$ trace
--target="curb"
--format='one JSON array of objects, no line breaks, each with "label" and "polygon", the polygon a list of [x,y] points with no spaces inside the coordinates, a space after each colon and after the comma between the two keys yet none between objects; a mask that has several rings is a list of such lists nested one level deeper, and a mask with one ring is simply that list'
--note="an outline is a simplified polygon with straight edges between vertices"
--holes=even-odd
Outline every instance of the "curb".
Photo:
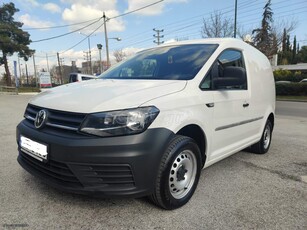
[{"label": "curb", "polygon": [[307,101],[305,100],[291,99],[276,99],[276,101],[283,101],[296,102],[302,102],[307,103]]},{"label": "curb", "polygon": [[27,92],[23,93],[18,93],[18,95],[36,95],[40,93],[37,92]]}]

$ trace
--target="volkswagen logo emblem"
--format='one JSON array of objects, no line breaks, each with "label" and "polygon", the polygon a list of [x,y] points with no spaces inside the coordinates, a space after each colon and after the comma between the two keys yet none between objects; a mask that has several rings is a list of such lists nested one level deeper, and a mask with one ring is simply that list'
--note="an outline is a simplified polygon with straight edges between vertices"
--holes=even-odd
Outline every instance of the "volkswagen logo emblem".
[{"label": "volkswagen logo emblem", "polygon": [[47,118],[47,111],[45,110],[40,110],[36,115],[35,119],[34,124],[37,129],[42,128],[46,122]]}]

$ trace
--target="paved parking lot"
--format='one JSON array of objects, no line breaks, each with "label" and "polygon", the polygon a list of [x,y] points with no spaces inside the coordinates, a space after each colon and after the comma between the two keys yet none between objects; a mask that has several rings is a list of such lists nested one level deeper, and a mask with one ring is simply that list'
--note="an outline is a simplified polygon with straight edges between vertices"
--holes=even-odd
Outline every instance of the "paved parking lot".
[{"label": "paved parking lot", "polygon": [[[100,199],[60,192],[42,183],[20,167],[16,160],[17,154],[15,136],[15,127],[22,118],[26,104],[31,96],[19,95],[0,95],[0,194],[0,229],[307,229],[307,116],[293,116],[281,115],[277,116],[272,145],[269,153],[265,155],[256,155],[242,151],[206,169],[202,173],[197,190],[190,202],[182,208],[172,211],[161,210],[148,202],[145,198],[139,199]],[[307,103],[300,103],[296,106],[307,106]]]}]

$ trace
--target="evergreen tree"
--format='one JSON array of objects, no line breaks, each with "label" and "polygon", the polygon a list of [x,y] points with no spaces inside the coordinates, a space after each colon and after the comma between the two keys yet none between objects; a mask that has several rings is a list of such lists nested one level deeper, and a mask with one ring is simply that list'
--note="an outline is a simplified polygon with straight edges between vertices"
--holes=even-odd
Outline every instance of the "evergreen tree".
[{"label": "evergreen tree", "polygon": [[296,46],[296,36],[294,36],[293,44],[292,53],[292,64],[296,64],[297,63],[296,56],[297,47]]},{"label": "evergreen tree", "polygon": [[273,23],[273,12],[271,8],[271,0],[267,0],[269,1],[265,4],[263,16],[261,23],[261,28],[256,29],[251,33],[255,34],[254,36],[254,40],[253,42],[255,47],[259,49],[262,52],[268,57],[271,57],[272,55],[277,53],[277,42],[275,42],[276,38],[274,35],[271,24]]},{"label": "evergreen tree", "polygon": [[286,45],[287,35],[286,28],[284,28],[282,40],[282,51],[286,51]]},{"label": "evergreen tree", "polygon": [[307,63],[307,46],[302,46],[299,51],[297,57],[298,55],[298,62],[300,62]]},{"label": "evergreen tree", "polygon": [[286,51],[291,51],[290,42],[290,35],[287,35],[286,46]]},{"label": "evergreen tree", "polygon": [[11,84],[11,77],[8,65],[8,61],[7,57],[12,55],[16,53],[26,61],[27,61],[34,51],[29,48],[28,46],[31,42],[29,33],[22,30],[23,23],[14,20],[14,14],[19,11],[12,2],[11,3],[3,4],[0,8],[0,49],[2,52],[2,57],[0,57],[0,65],[4,64],[6,74],[7,78],[7,85],[10,86]]}]

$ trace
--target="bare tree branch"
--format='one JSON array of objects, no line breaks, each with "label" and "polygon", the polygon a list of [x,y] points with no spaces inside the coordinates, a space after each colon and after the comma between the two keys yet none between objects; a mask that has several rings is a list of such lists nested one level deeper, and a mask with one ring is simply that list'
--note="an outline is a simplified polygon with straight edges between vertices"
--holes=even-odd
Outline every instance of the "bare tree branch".
[{"label": "bare tree branch", "polygon": [[126,56],[127,58],[127,54],[121,49],[117,50],[115,50],[113,54],[113,55],[116,59],[116,62],[120,62],[124,59],[125,59]]},{"label": "bare tree branch", "polygon": [[232,19],[224,17],[222,13],[220,12],[215,11],[212,15],[211,13],[210,19],[203,19],[203,24],[201,32],[203,38],[214,37],[231,37],[233,36],[234,28],[234,24],[232,20]]}]

